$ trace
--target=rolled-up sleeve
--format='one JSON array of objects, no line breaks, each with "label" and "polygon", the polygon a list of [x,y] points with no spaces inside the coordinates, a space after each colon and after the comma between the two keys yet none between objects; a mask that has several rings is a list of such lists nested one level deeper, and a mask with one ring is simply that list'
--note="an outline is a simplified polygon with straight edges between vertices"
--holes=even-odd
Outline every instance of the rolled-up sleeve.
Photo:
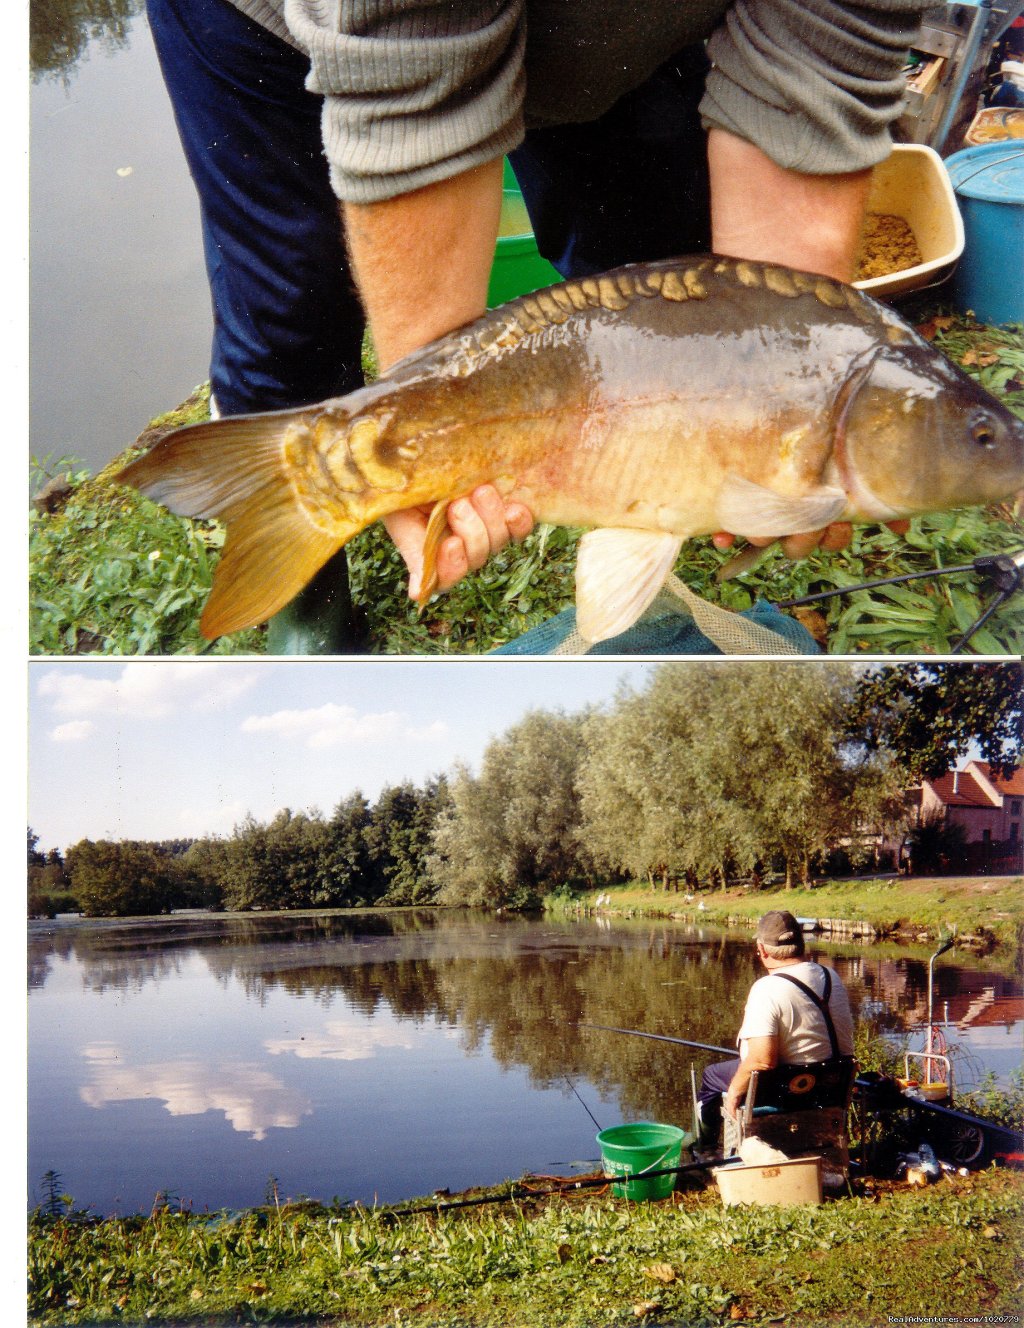
[{"label": "rolled-up sleeve", "polygon": [[706,126],[723,128],[754,143],[780,166],[810,174],[835,174],[866,169],[886,157],[891,145],[890,127],[901,112],[905,94],[904,64],[925,7],[919,0],[747,0],[735,0],[707,44],[712,64],[701,109]]},{"label": "rolled-up sleeve", "polygon": [[323,133],[333,189],[344,200],[360,203],[379,201],[443,179],[510,151],[523,139],[525,21],[523,0],[458,0],[457,4],[428,0],[286,0],[285,16],[291,37],[311,58],[308,89],[324,96]]}]

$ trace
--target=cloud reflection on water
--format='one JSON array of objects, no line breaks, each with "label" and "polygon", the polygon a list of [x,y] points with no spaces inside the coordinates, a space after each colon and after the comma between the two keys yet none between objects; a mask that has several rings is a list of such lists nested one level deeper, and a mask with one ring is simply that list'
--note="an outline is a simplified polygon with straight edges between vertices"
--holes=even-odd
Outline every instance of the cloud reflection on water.
[{"label": "cloud reflection on water", "polygon": [[[317,1034],[267,1040],[264,1044],[270,1054],[291,1054],[301,1059],[358,1060],[371,1059],[380,1051],[389,1047],[412,1051],[416,1043],[409,1033],[396,1026],[379,1026],[375,1023],[363,1026],[356,1026],[340,1020],[328,1020]],[[455,1038],[455,1030],[444,1030],[447,1036]]]},{"label": "cloud reflection on water", "polygon": [[270,1128],[289,1129],[297,1127],[303,1117],[312,1115],[312,1106],[307,1096],[283,1083],[281,1079],[251,1062],[226,1060],[214,1062],[186,1059],[129,1066],[114,1043],[90,1043],[81,1052],[89,1067],[90,1082],[80,1087],[79,1094],[84,1103],[98,1109],[129,1100],[160,1100],[171,1116],[201,1115],[211,1111],[221,1111],[235,1130],[249,1135],[254,1141],[264,1140]]}]

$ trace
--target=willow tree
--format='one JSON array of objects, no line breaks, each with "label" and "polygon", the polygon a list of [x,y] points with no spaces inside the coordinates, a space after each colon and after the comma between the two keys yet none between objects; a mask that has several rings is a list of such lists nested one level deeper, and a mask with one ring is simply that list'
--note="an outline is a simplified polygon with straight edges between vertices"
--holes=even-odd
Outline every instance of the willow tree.
[{"label": "willow tree", "polygon": [[666,885],[674,867],[674,846],[664,824],[665,807],[660,790],[651,777],[651,769],[662,760],[661,742],[646,714],[645,698],[620,690],[611,713],[593,712],[583,727],[583,756],[577,778],[583,836],[593,861],[619,875],[654,878],[659,875]]},{"label": "willow tree", "polygon": [[588,725],[586,756],[581,768],[580,785],[586,837],[601,860],[633,873],[677,870],[721,879],[779,855],[785,861],[788,881],[807,876],[812,857],[857,829],[863,807],[871,803],[878,816],[880,783],[889,779],[884,762],[844,743],[846,716],[850,701],[849,676],[820,663],[739,663],[664,663],[641,694],[620,694],[610,712]]},{"label": "willow tree", "polygon": [[451,781],[451,805],[437,819],[430,870],[440,889],[439,899],[446,904],[520,907],[535,903],[545,893],[579,877],[586,870],[579,843],[579,806],[575,783],[583,717],[548,711],[534,711],[487,745],[478,775],[458,766]]},{"label": "willow tree", "polygon": [[823,663],[806,668],[797,662],[764,662],[743,673],[731,671],[722,678],[717,702],[729,719],[719,728],[724,737],[722,757],[733,762],[744,778],[738,793],[763,859],[779,856],[784,860],[787,886],[792,886],[797,875],[806,883],[812,858],[857,830],[865,765],[842,743],[849,700],[848,676]]},{"label": "willow tree", "polygon": [[706,665],[662,665],[648,687],[639,694],[620,692],[610,712],[593,717],[586,729],[586,748],[578,779],[587,845],[601,863],[636,876],[660,877],[663,883],[683,873],[692,878],[705,874],[723,878],[731,866],[751,867],[755,856],[746,821],[731,794],[728,767],[717,767],[711,753],[717,749],[716,735],[707,732],[707,698],[714,674]]}]

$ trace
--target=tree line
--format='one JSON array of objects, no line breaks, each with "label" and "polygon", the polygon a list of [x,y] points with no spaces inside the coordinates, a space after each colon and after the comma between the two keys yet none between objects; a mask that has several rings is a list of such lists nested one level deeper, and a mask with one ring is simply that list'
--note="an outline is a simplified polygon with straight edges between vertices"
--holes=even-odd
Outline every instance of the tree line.
[{"label": "tree line", "polygon": [[317,811],[297,812],[285,807],[265,824],[249,814],[229,836],[164,841],[80,840],[62,855],[56,850],[40,854],[37,836],[29,829],[28,907],[30,916],[54,916],[61,911],[79,911],[88,916],[141,916],[191,907],[235,911],[433,904],[435,893],[425,865],[437,816],[449,799],[447,779],[438,777],[419,789],[408,783],[384,789],[373,805],[358,791],[341,800],[329,818]]},{"label": "tree line", "polygon": [[913,827],[905,790],[916,778],[941,774],[971,744],[1003,772],[1020,761],[1024,672],[1018,664],[904,665],[857,670],[828,663],[660,664],[641,691],[621,690],[609,705],[575,712],[536,710],[489,742],[476,772],[462,765],[419,788],[408,782],[384,789],[373,805],[358,791],[339,801],[333,813],[281,811],[265,824],[248,815],[230,836],[159,842],[82,840],[66,851],[42,854],[29,830],[29,912],[37,916],[75,908],[88,915],[137,915],[195,906],[236,911],[432,904],[525,910],[547,896],[642,878],[666,888],[713,889],[741,877],[755,884],[774,871],[791,886],[823,869],[879,868],[879,843],[916,833],[937,857],[943,848],[937,827]]}]

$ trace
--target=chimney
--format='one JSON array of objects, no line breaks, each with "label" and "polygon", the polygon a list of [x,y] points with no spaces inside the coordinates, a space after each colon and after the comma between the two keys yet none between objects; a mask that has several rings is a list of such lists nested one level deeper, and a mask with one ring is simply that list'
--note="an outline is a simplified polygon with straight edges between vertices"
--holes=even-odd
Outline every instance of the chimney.
[{"label": "chimney", "polygon": [[959,771],[954,769],[953,776],[953,794],[956,795],[958,794],[958,783]]}]

